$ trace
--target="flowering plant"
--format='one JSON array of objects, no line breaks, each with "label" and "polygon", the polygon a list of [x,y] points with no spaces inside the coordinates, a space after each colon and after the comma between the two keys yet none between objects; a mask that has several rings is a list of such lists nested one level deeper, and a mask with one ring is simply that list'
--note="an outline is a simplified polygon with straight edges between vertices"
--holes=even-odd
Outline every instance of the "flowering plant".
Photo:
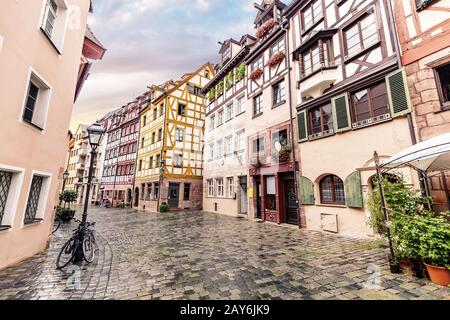
[{"label": "flowering plant", "polygon": [[272,68],[276,66],[282,62],[285,58],[285,56],[286,56],[284,52],[278,52],[270,57],[267,63],[267,65],[271,67]]},{"label": "flowering plant", "polygon": [[254,81],[262,77],[263,71],[259,68],[257,68],[251,72],[249,76],[250,81],[251,80],[255,80]]},{"label": "flowering plant", "polygon": [[263,24],[257,29],[256,34],[257,39],[261,39],[273,29],[276,23],[274,19],[272,18],[271,18]]}]

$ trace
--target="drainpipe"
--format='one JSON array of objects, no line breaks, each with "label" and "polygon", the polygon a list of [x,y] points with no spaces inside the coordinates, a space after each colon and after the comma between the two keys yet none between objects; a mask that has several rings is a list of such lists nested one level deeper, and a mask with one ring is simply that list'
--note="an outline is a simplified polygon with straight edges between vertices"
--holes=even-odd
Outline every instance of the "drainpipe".
[{"label": "drainpipe", "polygon": [[282,24],[282,28],[285,32],[287,53],[288,79],[289,103],[290,127],[292,146],[293,168],[292,170],[294,178],[294,185],[296,197],[296,201],[297,205],[296,207],[298,224],[299,228],[301,228],[301,218],[299,205],[298,192],[297,174],[296,167],[296,157],[294,145],[295,141],[294,130],[293,115],[292,108],[293,108],[292,101],[292,95],[291,72],[291,67],[289,49],[290,51],[289,30],[289,20],[285,20],[281,22]]},{"label": "drainpipe", "polygon": [[[390,14],[389,15],[390,22],[393,27],[394,46],[397,58],[398,68],[402,68],[403,66],[401,58],[401,48],[399,44],[398,31],[396,22],[394,16],[394,9],[393,11],[391,0],[387,1],[388,10]],[[413,145],[417,144],[417,139],[415,133],[414,125],[412,116],[412,112],[407,114],[407,118],[410,135],[411,141]],[[423,196],[427,196],[427,179],[423,172],[418,172],[418,175],[421,192]]]}]

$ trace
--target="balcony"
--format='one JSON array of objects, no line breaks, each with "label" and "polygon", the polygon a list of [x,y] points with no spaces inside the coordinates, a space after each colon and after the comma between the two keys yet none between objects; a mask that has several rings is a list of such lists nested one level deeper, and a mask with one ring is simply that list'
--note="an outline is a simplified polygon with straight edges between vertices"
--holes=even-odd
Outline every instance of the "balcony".
[{"label": "balcony", "polygon": [[338,73],[337,66],[330,64],[324,64],[309,74],[305,74],[301,75],[298,85],[299,90],[303,98],[309,97],[316,98],[322,95],[325,90],[330,87],[330,85],[336,82],[338,78]]}]

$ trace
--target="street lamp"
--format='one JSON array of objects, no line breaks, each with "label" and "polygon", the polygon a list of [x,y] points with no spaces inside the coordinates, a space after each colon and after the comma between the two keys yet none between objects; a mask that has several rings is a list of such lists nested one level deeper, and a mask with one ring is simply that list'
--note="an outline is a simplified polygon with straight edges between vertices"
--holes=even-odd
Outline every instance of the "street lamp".
[{"label": "street lamp", "polygon": [[[99,123],[96,123],[87,128],[87,130],[89,143],[91,148],[91,152],[90,163],[88,174],[88,180],[86,188],[86,196],[84,200],[84,205],[82,217],[82,224],[84,228],[87,222],[87,217],[88,213],[87,213],[89,202],[89,198],[91,186],[93,172],[94,162],[94,158],[97,152],[96,151],[100,144],[105,131]],[[80,261],[83,259],[82,244],[77,249],[77,253],[75,257],[75,261]],[[83,239],[80,239],[80,244],[83,243]],[[82,233],[81,237],[85,236]]]},{"label": "street lamp", "polygon": [[[63,174],[63,181],[61,194],[62,193],[66,190],[65,189],[66,182],[69,177],[69,172],[66,170]],[[62,201],[63,201],[61,197],[60,199],[59,205],[61,208]]]},{"label": "street lamp", "polygon": [[160,167],[159,185],[159,188],[158,196],[157,209],[158,213],[160,209],[159,209],[161,202],[162,185],[163,181],[164,172],[165,162],[165,158],[164,160],[161,156]]}]

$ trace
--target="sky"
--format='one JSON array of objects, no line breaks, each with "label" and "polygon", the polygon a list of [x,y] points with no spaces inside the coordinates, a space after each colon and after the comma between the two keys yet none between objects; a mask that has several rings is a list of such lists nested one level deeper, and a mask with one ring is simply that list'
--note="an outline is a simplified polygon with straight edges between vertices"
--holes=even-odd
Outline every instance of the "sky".
[{"label": "sky", "polygon": [[131,101],[136,97],[145,92],[149,85],[162,83],[170,79],[178,79],[185,73],[194,71],[208,61],[214,64],[218,62],[219,42],[232,37],[239,40],[242,35],[247,33],[254,34],[253,23],[256,13],[253,4],[256,0],[94,0],[94,13],[89,17],[89,26],[107,49],[106,53],[102,61],[94,61],[90,76],[85,83],[74,109],[70,130],[75,130],[80,123],[89,124],[100,118],[109,111],[116,109]]}]

